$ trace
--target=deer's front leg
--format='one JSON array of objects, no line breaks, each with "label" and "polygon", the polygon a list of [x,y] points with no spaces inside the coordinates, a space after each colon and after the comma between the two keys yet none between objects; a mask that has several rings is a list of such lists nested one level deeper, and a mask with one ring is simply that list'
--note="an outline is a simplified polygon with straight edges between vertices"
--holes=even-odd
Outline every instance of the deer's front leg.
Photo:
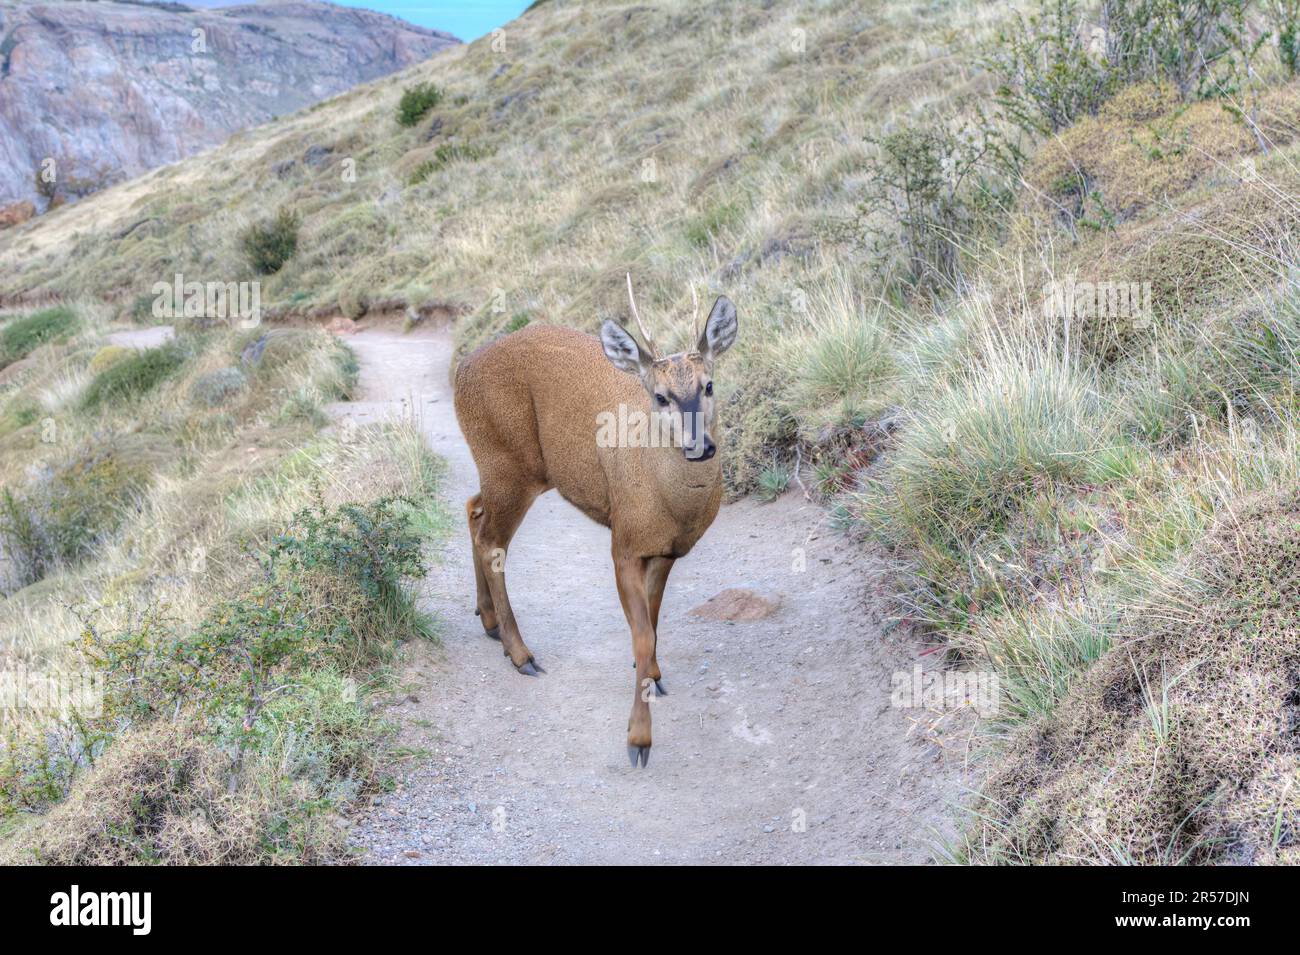
[{"label": "deer's front leg", "polygon": [[648,697],[653,692],[654,680],[651,670],[655,646],[655,635],[646,590],[646,561],[640,557],[616,553],[614,558],[617,584],[621,602],[632,634],[636,675],[633,704],[629,722],[627,742],[629,759],[632,765],[645,767],[648,763],[651,740],[651,718]]},{"label": "deer's front leg", "polygon": [[647,559],[646,587],[651,623],[655,633],[655,641],[651,656],[650,675],[655,682],[656,692],[661,696],[668,695],[662,684],[662,674],[657,658],[657,635],[660,609],[668,576],[675,562],[675,557],[658,556]]}]

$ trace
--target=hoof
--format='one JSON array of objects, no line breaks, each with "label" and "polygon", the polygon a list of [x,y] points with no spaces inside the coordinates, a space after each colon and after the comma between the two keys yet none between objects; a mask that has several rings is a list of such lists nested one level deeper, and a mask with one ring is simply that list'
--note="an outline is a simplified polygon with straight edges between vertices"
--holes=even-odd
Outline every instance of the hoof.
[{"label": "hoof", "polygon": [[530,659],[517,668],[518,672],[526,676],[535,677],[546,671],[543,668],[537,665],[534,660]]},{"label": "hoof", "polygon": [[496,640],[500,640],[499,626],[486,630],[485,633],[489,638]]},{"label": "hoof", "polygon": [[662,697],[668,695],[668,691],[664,687],[661,680],[656,680],[655,684],[657,695]]},{"label": "hoof", "polygon": [[651,746],[640,746],[630,745],[626,747],[631,767],[637,768],[639,762],[640,767],[644,768],[648,766],[649,755]]}]

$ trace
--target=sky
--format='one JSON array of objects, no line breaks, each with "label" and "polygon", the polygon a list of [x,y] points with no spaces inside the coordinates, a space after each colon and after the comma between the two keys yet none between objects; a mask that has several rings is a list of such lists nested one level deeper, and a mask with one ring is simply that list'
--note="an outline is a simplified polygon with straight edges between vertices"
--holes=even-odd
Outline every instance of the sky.
[{"label": "sky", "polygon": [[[415,24],[448,32],[468,43],[518,17],[530,4],[532,0],[387,0],[328,0],[342,5],[358,7],[389,14]],[[234,5],[248,0],[188,0],[191,6],[212,7]]]},{"label": "sky", "polygon": [[516,18],[530,4],[531,0],[331,0],[345,5],[361,7],[389,14],[419,25],[449,32],[466,42],[472,41]]}]

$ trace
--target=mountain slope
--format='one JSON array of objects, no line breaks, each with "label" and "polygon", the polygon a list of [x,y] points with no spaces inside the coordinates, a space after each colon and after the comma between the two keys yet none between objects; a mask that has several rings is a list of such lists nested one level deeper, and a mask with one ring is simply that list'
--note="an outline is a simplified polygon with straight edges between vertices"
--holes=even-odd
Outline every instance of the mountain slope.
[{"label": "mountain slope", "polygon": [[178,4],[56,2],[0,5],[0,207],[30,202],[38,212],[50,203],[78,197],[224,141],[235,130],[259,124],[421,60],[458,42],[449,34],[418,27],[384,15],[325,3],[289,2],[195,11]]}]

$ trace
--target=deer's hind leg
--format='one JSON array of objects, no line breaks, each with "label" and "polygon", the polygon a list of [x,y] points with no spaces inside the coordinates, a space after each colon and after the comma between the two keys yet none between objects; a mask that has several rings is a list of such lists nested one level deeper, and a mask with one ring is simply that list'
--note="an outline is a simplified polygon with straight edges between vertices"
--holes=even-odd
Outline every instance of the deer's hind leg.
[{"label": "deer's hind leg", "polygon": [[478,547],[477,543],[478,529],[483,515],[482,498],[481,494],[475,494],[466,501],[466,509],[472,549],[472,558],[476,579],[476,605],[475,614],[479,616],[487,635],[495,639],[499,639],[499,623],[485,574],[478,558]]},{"label": "deer's hind leg", "polygon": [[513,614],[505,585],[505,563],[508,546],[533,501],[546,487],[520,484],[485,486],[467,503],[473,546],[480,615],[488,635],[501,640],[504,652],[521,673],[531,676],[543,671],[524,642]]}]

